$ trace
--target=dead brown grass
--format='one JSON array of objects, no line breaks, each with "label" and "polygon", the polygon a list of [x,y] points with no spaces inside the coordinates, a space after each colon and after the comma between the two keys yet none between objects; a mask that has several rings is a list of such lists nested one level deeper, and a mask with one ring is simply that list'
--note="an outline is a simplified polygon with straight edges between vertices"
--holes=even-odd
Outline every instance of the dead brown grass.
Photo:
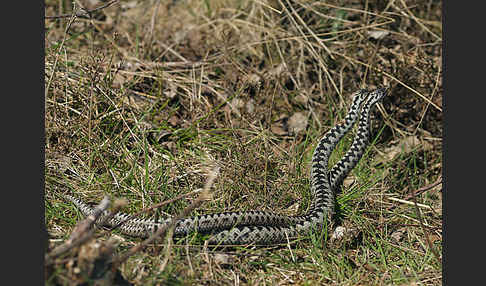
[{"label": "dead brown grass", "polygon": [[[126,280],[139,285],[175,284],[220,285],[327,284],[338,285],[415,283],[437,285],[441,284],[441,203],[441,184],[412,196],[414,191],[437,181],[442,171],[442,38],[440,1],[279,1],[121,1],[92,13],[91,17],[46,19],[45,75],[46,181],[46,224],[51,237],[50,249],[67,238],[78,218],[74,209],[59,197],[59,192],[73,192],[85,200],[98,202],[105,194],[127,198],[130,204],[123,211],[134,213],[147,206],[202,188],[211,166],[219,165],[220,173],[213,187],[213,200],[204,204],[196,213],[252,209],[258,208],[292,214],[305,211],[308,203],[308,166],[313,148],[319,137],[345,115],[352,92],[361,87],[391,86],[391,92],[373,115],[374,145],[346,181],[342,196],[338,197],[339,221],[351,231],[343,241],[327,243],[310,239],[294,243],[291,248],[241,248],[231,251],[212,251],[198,245],[200,237],[188,238],[173,245],[167,264],[161,265],[166,255],[160,243],[134,255],[119,268]],[[47,280],[52,284],[82,283],[90,278],[76,272],[78,253],[74,250],[48,270]],[[46,1],[46,16],[73,13],[70,1]],[[195,196],[158,209],[158,215],[177,214],[194,200]],[[350,135],[337,149],[331,161],[336,162],[353,139]],[[76,8],[94,9],[102,4],[95,1],[76,1]],[[120,242],[119,251],[123,252],[138,241],[127,237]],[[104,241],[104,231],[94,242]]]}]

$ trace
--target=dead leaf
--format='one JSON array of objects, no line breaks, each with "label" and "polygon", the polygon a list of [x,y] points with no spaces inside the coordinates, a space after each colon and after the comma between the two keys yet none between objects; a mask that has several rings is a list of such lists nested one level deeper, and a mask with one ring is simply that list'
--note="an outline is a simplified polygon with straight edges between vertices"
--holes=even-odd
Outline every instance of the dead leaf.
[{"label": "dead leaf", "polygon": [[373,30],[367,32],[368,36],[372,38],[377,40],[382,39],[390,33],[389,31]]},{"label": "dead leaf", "polygon": [[301,112],[296,112],[289,118],[288,123],[288,127],[289,133],[296,134],[306,129],[308,123],[308,119],[306,115],[305,115]]},{"label": "dead leaf", "polygon": [[287,70],[285,65],[286,64],[282,63],[277,66],[269,71],[268,74],[274,77],[278,77],[279,76],[284,72]]},{"label": "dead leaf", "polygon": [[309,97],[306,95],[302,93],[299,94],[292,99],[297,103],[304,105],[304,106],[307,105],[308,101],[309,101]]},{"label": "dead leaf", "polygon": [[254,113],[255,109],[255,103],[253,99],[251,99],[247,101],[246,106],[246,110],[248,114],[250,114]]},{"label": "dead leaf", "polygon": [[287,124],[288,118],[286,115],[282,114],[271,126],[271,132],[277,135],[282,135],[280,136],[288,135],[288,126]]},{"label": "dead leaf", "polygon": [[390,235],[392,239],[396,241],[396,242],[400,242],[403,238],[407,230],[407,228],[403,227],[401,228],[400,228],[395,231]]},{"label": "dead leaf", "polygon": [[231,112],[239,117],[241,116],[241,114],[239,110],[240,109],[244,107],[245,103],[242,98],[233,98],[230,104],[231,110]]},{"label": "dead leaf", "polygon": [[344,179],[342,184],[343,188],[348,188],[356,182],[356,178],[354,176],[350,175]]},{"label": "dead leaf", "polygon": [[214,255],[214,261],[216,264],[223,265],[229,265],[231,260],[232,260],[230,256],[231,255],[221,253],[217,253],[215,254]]},{"label": "dead leaf", "polygon": [[260,84],[261,78],[259,75],[252,73],[254,74],[250,74],[246,77],[246,81],[250,84],[252,85],[256,85]]},{"label": "dead leaf", "polygon": [[419,148],[425,151],[430,150],[434,147],[428,141],[418,139],[417,136],[409,136],[399,140],[401,141],[393,146],[389,147],[384,150],[385,156],[384,160],[388,161],[394,159],[398,155],[404,153],[411,153],[414,149]]},{"label": "dead leaf", "polygon": [[114,88],[119,88],[123,87],[126,83],[131,81],[133,78],[136,70],[140,68],[141,64],[132,61],[126,60],[128,61],[119,62],[118,65],[119,69],[123,71],[128,71],[126,72],[117,72],[113,81],[112,86]]},{"label": "dead leaf", "polygon": [[168,119],[168,123],[173,127],[175,127],[179,124],[180,120],[178,116],[174,115],[172,116]]},{"label": "dead leaf", "polygon": [[347,229],[345,227],[341,226],[337,226],[332,234],[330,239],[332,240],[341,239],[343,238],[347,231]]}]

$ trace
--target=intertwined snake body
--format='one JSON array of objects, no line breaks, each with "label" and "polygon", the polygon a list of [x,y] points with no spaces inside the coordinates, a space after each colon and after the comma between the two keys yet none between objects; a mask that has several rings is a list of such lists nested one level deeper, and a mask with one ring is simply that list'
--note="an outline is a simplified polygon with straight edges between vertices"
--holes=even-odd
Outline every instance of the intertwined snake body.
[{"label": "intertwined snake body", "polygon": [[[319,142],[313,154],[310,179],[311,204],[305,215],[291,216],[262,211],[247,211],[215,213],[184,218],[177,221],[174,232],[175,236],[184,236],[193,232],[211,234],[209,244],[268,244],[283,242],[292,237],[307,233],[313,229],[321,229],[327,217],[333,216],[334,208],[334,199],[340,185],[349,172],[354,168],[362,156],[369,140],[369,115],[372,107],[386,95],[386,87],[370,91],[362,89],[354,94],[353,101],[349,110],[342,124],[337,125],[327,132]],[[168,223],[170,219],[158,221],[150,219],[130,218],[130,214],[118,213],[111,218],[105,221],[105,225],[113,227],[123,222],[119,227],[120,231],[125,234],[138,237],[147,237],[157,229]],[[337,144],[359,119],[358,128],[352,145],[345,155],[332,169],[328,170],[329,157]],[[92,214],[93,209],[79,199],[69,195],[63,195],[69,200],[73,202],[85,216]],[[105,212],[102,216],[106,216],[109,212]]]}]

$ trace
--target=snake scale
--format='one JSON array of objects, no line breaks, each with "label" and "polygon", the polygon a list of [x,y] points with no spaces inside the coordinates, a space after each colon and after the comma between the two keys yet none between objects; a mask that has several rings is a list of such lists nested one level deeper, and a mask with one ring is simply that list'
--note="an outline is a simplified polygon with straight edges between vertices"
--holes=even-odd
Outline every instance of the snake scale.
[{"label": "snake scale", "polygon": [[[184,236],[190,233],[196,232],[210,235],[208,243],[214,245],[219,244],[232,245],[253,243],[259,245],[263,245],[283,242],[292,237],[307,233],[312,230],[322,228],[326,219],[331,217],[334,211],[334,204],[335,196],[343,180],[356,165],[361,158],[369,142],[370,121],[369,116],[372,107],[386,95],[387,88],[381,88],[371,91],[362,89],[355,93],[351,105],[343,123],[336,125],[325,134],[318,143],[313,153],[310,180],[311,204],[305,215],[291,216],[256,210],[250,211],[226,212],[194,216],[181,219],[177,221],[174,231],[174,236]],[[124,234],[136,237],[147,237],[157,229],[168,223],[171,219],[165,219],[158,221],[151,219],[132,218],[126,213],[117,213],[112,218],[105,221],[105,225],[111,227],[116,226],[123,222],[118,229]],[[359,118],[357,131],[351,147],[335,166],[328,171],[329,156],[343,136],[352,128]],[[65,193],[64,197],[76,205],[84,215],[88,216],[93,212],[92,208],[81,200]],[[105,211],[99,220],[108,215],[108,211]]]}]

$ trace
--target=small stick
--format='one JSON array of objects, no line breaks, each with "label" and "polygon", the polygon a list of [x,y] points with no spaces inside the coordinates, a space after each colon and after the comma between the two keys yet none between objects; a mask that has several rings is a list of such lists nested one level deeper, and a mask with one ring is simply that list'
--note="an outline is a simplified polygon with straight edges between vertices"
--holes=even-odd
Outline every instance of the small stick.
[{"label": "small stick", "polygon": [[[110,6],[115,3],[119,1],[117,0],[113,0],[99,7],[95,8],[91,10],[84,10],[84,12],[75,13],[74,15],[78,17],[85,17],[87,14],[90,18],[92,13]],[[70,17],[74,14],[73,13],[69,14],[64,14],[52,16],[46,16],[43,18],[48,19],[68,18]]]},{"label": "small stick", "polygon": [[174,227],[177,221],[186,216],[194,209],[200,206],[201,203],[209,198],[209,194],[203,191],[199,196],[192,204],[187,207],[177,216],[171,219],[169,223],[162,226],[153,234],[147,239],[141,243],[135,246],[130,249],[124,254],[117,257],[114,261],[113,267],[116,269],[121,264],[127,260],[130,256],[143,249],[147,246],[165,233],[169,227]]},{"label": "small stick", "polygon": [[436,182],[433,183],[425,186],[416,190],[412,191],[412,193],[403,199],[408,200],[414,197],[419,195],[424,192],[442,183],[442,177],[439,177]]},{"label": "small stick", "polygon": [[[433,183],[425,186],[416,190],[413,190],[410,195],[406,196],[404,199],[392,198],[388,198],[391,200],[400,202],[411,205],[414,204],[408,201],[409,200],[438,185],[442,183],[442,179],[443,178],[439,177],[436,182]],[[392,205],[387,208],[388,212],[389,211],[396,207],[396,205]],[[419,206],[427,208],[434,210],[429,206],[418,204]]]},{"label": "small stick", "polygon": [[144,213],[171,203],[177,201],[181,199],[189,196],[193,194],[198,193],[202,191],[201,189],[197,189],[199,190],[194,190],[193,192],[182,194],[172,199],[156,204],[155,204],[140,211],[130,216],[126,219],[120,222],[111,228],[110,231],[115,229],[119,227],[123,224],[130,220],[131,220]]},{"label": "small stick", "polygon": [[440,262],[441,260],[440,256],[434,246],[430,240],[428,231],[424,225],[422,216],[420,211],[418,207],[418,204],[416,200],[416,195],[414,190],[412,193],[412,198],[414,202],[416,211],[420,225],[424,234],[425,238],[426,241],[429,248],[438,261]]},{"label": "small stick", "polygon": [[[170,220],[168,224],[166,224],[161,227],[153,234],[150,237],[139,244],[131,248],[123,254],[116,257],[113,261],[112,269],[116,269],[132,255],[139,251],[143,249],[163,235],[169,228],[173,228],[178,221],[183,218],[188,216],[190,212],[201,205],[203,201],[210,199],[211,195],[209,191],[219,171],[217,166],[210,174],[208,179],[201,194],[187,207],[178,215]],[[171,239],[170,237],[167,239]]]},{"label": "small stick", "polygon": [[46,254],[45,259],[48,264],[52,263],[54,258],[83,243],[93,236],[94,231],[92,227],[96,221],[100,216],[109,206],[111,202],[109,196],[105,196],[101,202],[93,209],[93,213],[88,216],[83,220],[78,223],[71,234],[68,240],[51,251],[50,253]]},{"label": "small stick", "polygon": [[424,204],[414,202],[416,201],[412,202],[405,200],[397,198],[391,197],[390,197],[387,199],[394,201],[395,201],[406,204],[411,205],[415,205],[419,207],[428,209],[432,210],[432,207],[429,206]]}]

